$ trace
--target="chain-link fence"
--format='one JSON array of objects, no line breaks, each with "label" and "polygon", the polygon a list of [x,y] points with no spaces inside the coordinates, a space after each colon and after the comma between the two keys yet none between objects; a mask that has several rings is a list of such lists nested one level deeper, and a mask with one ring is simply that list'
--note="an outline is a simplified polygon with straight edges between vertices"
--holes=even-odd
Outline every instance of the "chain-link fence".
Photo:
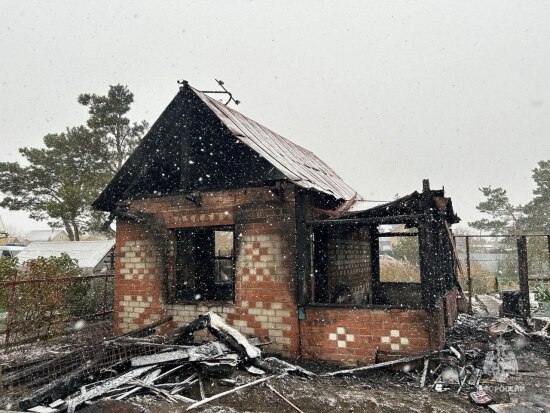
[{"label": "chain-link fence", "polygon": [[462,271],[458,272],[461,285],[467,290],[471,281],[471,290],[473,295],[500,292],[507,290],[521,290],[520,281],[524,275],[528,283],[529,291],[535,294],[537,299],[550,302],[550,235],[544,234],[512,236],[502,235],[498,236],[476,235],[456,235],[455,240]]}]

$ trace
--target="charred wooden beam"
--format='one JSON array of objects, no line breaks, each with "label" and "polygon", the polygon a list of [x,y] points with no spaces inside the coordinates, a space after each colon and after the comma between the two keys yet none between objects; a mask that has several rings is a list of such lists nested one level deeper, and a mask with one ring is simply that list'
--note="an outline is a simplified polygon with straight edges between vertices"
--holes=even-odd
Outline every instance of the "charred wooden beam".
[{"label": "charred wooden beam", "polygon": [[186,409],[188,411],[196,408],[217,399],[236,392],[245,388],[260,384],[274,377],[273,375],[268,377],[262,378],[245,384],[234,388],[230,390],[223,392],[217,394],[208,398],[206,398],[191,405]]},{"label": "charred wooden beam", "polygon": [[404,232],[387,232],[385,233],[379,233],[378,237],[413,237],[418,236],[418,233]]},{"label": "charred wooden beam", "polygon": [[295,208],[295,219],[296,225],[295,244],[296,253],[295,257],[296,293],[296,297],[298,305],[305,305],[309,300],[309,286],[307,282],[310,271],[311,260],[310,231],[306,222],[307,197],[305,191],[301,189],[297,189],[296,193]]},{"label": "charred wooden beam", "polygon": [[434,355],[448,352],[448,350],[442,350],[435,352],[418,354],[394,360],[389,361],[356,368],[336,371],[323,374],[323,376],[337,376],[353,374],[360,372],[363,372],[393,366],[432,357]]},{"label": "charred wooden beam", "polygon": [[102,395],[103,394],[108,391],[137,378],[143,374],[155,368],[155,366],[148,366],[132,370],[124,374],[106,382],[103,384],[94,388],[87,392],[67,401],[67,413],[74,413],[76,407],[86,401]]},{"label": "charred wooden beam", "polygon": [[139,338],[148,336],[154,333],[156,328],[173,320],[173,316],[170,316],[150,324],[140,329],[134,330],[127,333],[121,335],[121,337]]},{"label": "charred wooden beam", "polygon": [[364,218],[350,218],[336,219],[314,220],[306,221],[306,225],[313,226],[326,226],[349,225],[373,225],[396,224],[401,224],[405,223],[416,224],[421,216],[412,214],[414,215],[404,215],[384,216]]}]

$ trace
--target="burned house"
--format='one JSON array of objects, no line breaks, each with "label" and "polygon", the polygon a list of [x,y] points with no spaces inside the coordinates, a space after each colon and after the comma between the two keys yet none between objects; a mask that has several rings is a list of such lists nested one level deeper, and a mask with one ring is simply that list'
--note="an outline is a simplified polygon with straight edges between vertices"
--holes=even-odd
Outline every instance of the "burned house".
[{"label": "burned house", "polygon": [[[138,147],[94,203],[96,209],[110,212],[116,220],[116,268],[114,310],[115,327],[121,331],[134,329],[171,314],[178,325],[189,322],[208,310],[217,313],[243,333],[272,339],[268,351],[285,355],[339,361],[373,362],[377,350],[400,353],[414,353],[438,348],[443,344],[445,327],[452,323],[456,314],[458,289],[450,228],[458,219],[453,211],[451,200],[440,190],[431,190],[425,181],[423,190],[383,205],[372,208],[326,164],[310,152],[185,83]],[[380,273],[379,240],[387,237],[410,237],[417,241],[419,254],[419,277],[413,281],[385,280]],[[384,229],[387,224],[400,224],[407,231],[389,232]]]}]

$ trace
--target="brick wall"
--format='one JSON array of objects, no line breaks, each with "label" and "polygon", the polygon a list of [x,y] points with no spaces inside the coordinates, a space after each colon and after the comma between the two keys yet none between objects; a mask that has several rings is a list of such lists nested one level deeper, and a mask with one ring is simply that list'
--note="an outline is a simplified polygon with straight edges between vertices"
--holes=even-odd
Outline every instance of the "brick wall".
[{"label": "brick wall", "polygon": [[370,302],[371,286],[371,265],[370,236],[368,228],[357,228],[352,231],[343,231],[339,229],[329,236],[327,251],[327,270],[329,283],[328,287],[330,292],[334,291],[334,288],[337,282],[342,282],[348,286],[351,290],[354,303],[361,304]]},{"label": "brick wall", "polygon": [[[213,311],[224,317],[243,333],[258,336],[269,336],[273,342],[267,350],[290,356],[297,356],[298,338],[295,299],[295,287],[293,282],[295,221],[294,216],[294,191],[292,186],[284,187],[282,196],[276,196],[267,188],[257,188],[201,193],[201,206],[197,207],[182,197],[171,197],[131,201],[128,211],[155,214],[156,220],[167,229],[159,232],[151,230],[147,224],[117,220],[117,254],[115,287],[114,320],[118,331],[126,331],[156,320],[165,315],[173,315],[177,325],[185,324],[206,311]],[[172,303],[164,283],[172,284],[174,279],[175,229],[189,227],[234,225],[236,241],[236,267],[235,280],[236,294],[234,302]]]},{"label": "brick wall", "polygon": [[[373,362],[376,349],[408,353],[415,353],[440,346],[444,337],[445,312],[443,304],[430,316],[422,310],[397,310],[306,307],[306,319],[298,322],[295,300],[294,269],[295,218],[294,191],[292,186],[286,186],[281,197],[264,188],[229,190],[202,194],[202,204],[198,208],[182,197],[172,197],[134,201],[128,205],[130,212],[144,212],[153,214],[164,229],[152,230],[148,224],[122,220],[117,221],[114,321],[118,331],[126,331],[140,327],[168,315],[173,315],[177,325],[188,323],[204,312],[213,311],[219,314],[243,333],[258,336],[269,336],[273,342],[266,350],[294,358],[301,351],[304,357],[336,361]],[[172,303],[164,285],[174,282],[175,229],[188,227],[234,225],[236,241],[236,294],[234,302]],[[356,235],[359,247],[352,245],[349,253],[342,254],[334,249],[338,263],[336,271],[356,285],[365,273],[370,274],[370,261],[361,239],[364,235]],[[447,298],[448,317],[455,318],[450,294]]]},{"label": "brick wall", "polygon": [[428,313],[422,310],[329,308],[325,307],[311,307],[306,309],[306,319],[301,321],[302,341],[302,355],[307,358],[316,358],[338,362],[365,363],[374,363],[377,349],[388,351],[407,353],[417,353],[425,351],[429,348],[430,338]]},{"label": "brick wall", "polygon": [[157,247],[156,241],[150,232],[144,230],[144,225],[122,220],[117,220],[116,243],[115,280],[113,316],[116,330],[122,332],[137,328],[157,320],[166,315],[166,311],[162,308],[163,299],[161,277],[159,270],[160,264],[163,260]]}]

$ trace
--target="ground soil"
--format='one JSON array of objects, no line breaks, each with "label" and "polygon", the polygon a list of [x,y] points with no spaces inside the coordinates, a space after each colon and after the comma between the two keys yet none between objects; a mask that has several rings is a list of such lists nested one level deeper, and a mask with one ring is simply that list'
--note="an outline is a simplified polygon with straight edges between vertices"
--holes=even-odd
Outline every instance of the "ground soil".
[{"label": "ground soil", "polygon": [[[390,374],[372,374],[367,377],[339,378],[322,378],[306,379],[293,376],[272,380],[270,384],[305,413],[338,412],[414,412],[418,413],[439,412],[473,412],[479,410],[464,397],[459,397],[446,393],[437,393],[413,387],[407,376]],[[196,409],[197,412],[249,412],[290,413],[295,411],[269,389],[261,384],[241,391]],[[155,398],[138,398],[135,402],[152,412],[167,413],[184,412],[187,405],[175,406],[165,402],[159,403]],[[207,389],[207,396],[219,392],[219,388]]]}]

